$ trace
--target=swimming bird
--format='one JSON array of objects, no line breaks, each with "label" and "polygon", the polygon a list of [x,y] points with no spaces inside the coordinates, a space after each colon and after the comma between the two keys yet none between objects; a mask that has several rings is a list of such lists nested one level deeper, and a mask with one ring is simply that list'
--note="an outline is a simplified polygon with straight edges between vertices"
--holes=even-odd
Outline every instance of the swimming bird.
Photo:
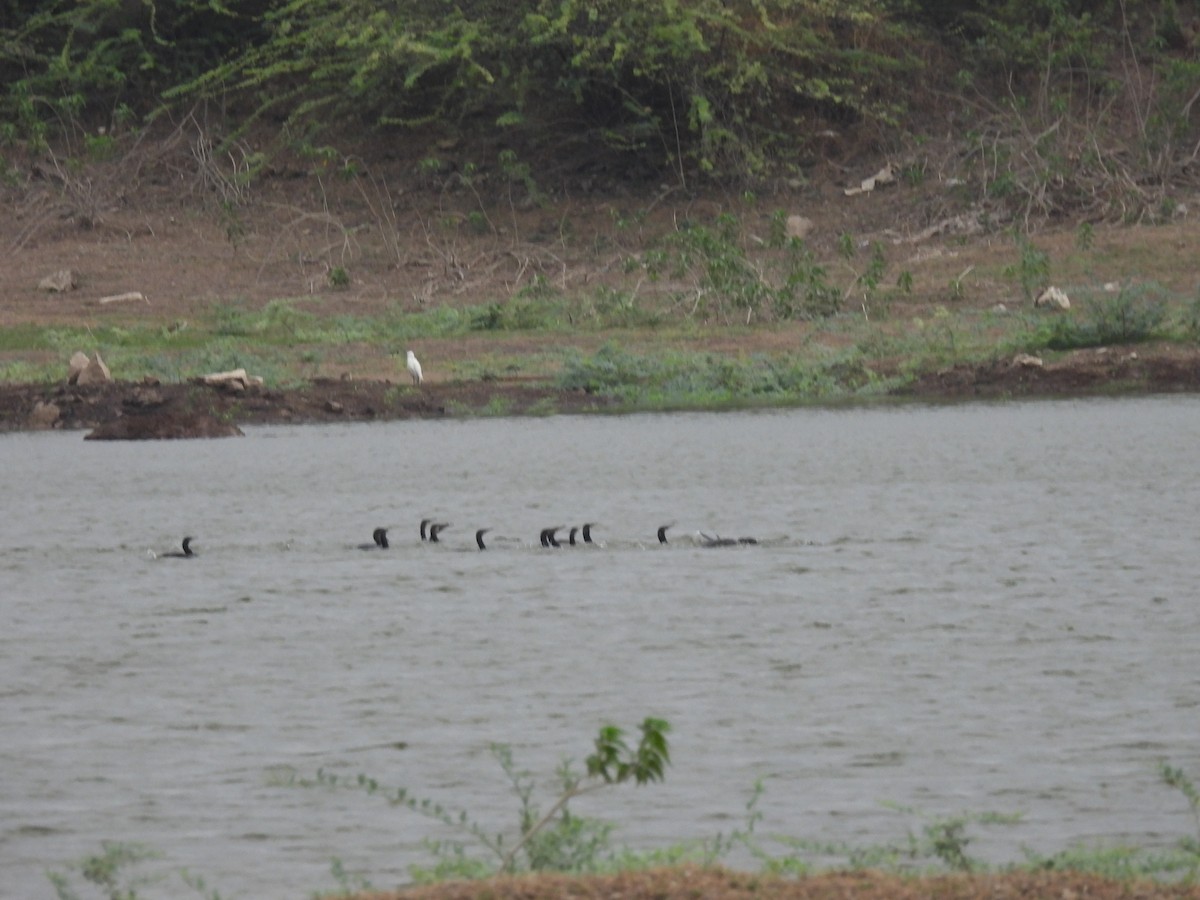
[{"label": "swimming bird", "polygon": [[591,536],[591,528],[595,527],[595,523],[585,523],[582,527],[582,535],[584,543],[594,543]]},{"label": "swimming bird", "polygon": [[438,532],[450,527],[450,523],[434,523],[429,526],[429,542],[439,542]]},{"label": "swimming bird", "polygon": [[478,547],[481,551],[487,549],[482,537],[492,529],[488,528],[483,528],[476,531],[475,538]]},{"label": "swimming bird", "polygon": [[700,534],[704,547],[720,547],[744,545],[758,545],[757,539],[752,537],[728,538],[722,538],[718,536],[711,536],[701,532]]},{"label": "swimming bird", "polygon": [[561,526],[554,526],[554,527],[542,529],[540,533],[540,540],[541,546],[549,548],[549,547],[558,548],[562,546],[554,534],[563,527]]},{"label": "swimming bird", "polygon": [[420,536],[422,541],[427,541],[428,539],[427,530],[426,532],[427,526],[434,520],[426,518],[428,519],[422,519],[420,523]]},{"label": "swimming bird", "polygon": [[194,537],[188,536],[183,538],[182,543],[182,552],[176,551],[168,552],[161,554],[162,558],[193,558],[195,554],[190,545]]},{"label": "swimming bird", "polygon": [[673,523],[661,526],[657,530],[657,536],[660,544],[668,544],[666,533],[669,528],[673,527]]},{"label": "swimming bird", "polygon": [[569,531],[569,542],[570,546],[576,546],[576,535],[581,529],[577,526],[572,526]]},{"label": "swimming bird", "polygon": [[414,385],[419,385],[423,380],[422,368],[420,363],[412,350],[407,350],[407,369],[411,376]]},{"label": "swimming bird", "polygon": [[375,529],[372,534],[373,544],[362,544],[358,545],[358,549],[366,551],[378,549],[387,549],[389,545],[387,538],[387,529],[381,527]]}]

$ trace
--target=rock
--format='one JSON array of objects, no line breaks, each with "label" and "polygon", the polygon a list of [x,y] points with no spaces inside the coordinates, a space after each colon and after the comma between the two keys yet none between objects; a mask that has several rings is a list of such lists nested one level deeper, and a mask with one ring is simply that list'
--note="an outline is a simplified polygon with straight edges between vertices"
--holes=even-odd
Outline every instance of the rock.
[{"label": "rock", "polygon": [[28,422],[30,428],[38,430],[44,430],[53,428],[59,420],[60,410],[55,403],[38,401],[29,415]]},{"label": "rock", "polygon": [[1047,308],[1061,310],[1066,310],[1070,308],[1070,302],[1068,297],[1061,289],[1051,286],[1042,291],[1034,301],[1034,306],[1038,308]]},{"label": "rock", "polygon": [[1028,354],[1023,353],[1015,355],[1010,365],[1014,367],[1031,368],[1041,368],[1044,364],[1042,359],[1038,357]]},{"label": "rock", "polygon": [[212,373],[200,377],[200,382],[208,386],[223,386],[233,382],[240,382],[244,389],[248,377],[244,367],[224,372]]},{"label": "rock", "polygon": [[264,385],[264,379],[260,376],[248,376],[244,367],[225,372],[211,373],[193,380],[207,386],[220,388],[235,393],[240,393],[249,387],[260,387]]},{"label": "rock", "polygon": [[895,179],[895,171],[892,164],[888,163],[874,175],[861,181],[859,186],[852,188],[847,188],[843,191],[846,196],[852,196],[873,191],[878,186],[894,183]]},{"label": "rock", "polygon": [[148,304],[149,302],[141,292],[135,291],[113,295],[109,295],[101,298],[96,302],[101,305],[106,305],[116,303],[127,302],[144,301]]},{"label": "rock", "polygon": [[41,279],[38,285],[39,289],[49,292],[66,292],[74,289],[77,285],[77,279],[75,273],[69,269],[61,269]]},{"label": "rock", "polygon": [[76,384],[82,372],[87,368],[90,363],[89,357],[84,353],[80,351],[76,351],[69,360],[68,384]]},{"label": "rock", "polygon": [[793,214],[787,217],[785,228],[788,237],[802,240],[808,237],[815,228],[815,224],[812,220],[800,215]]},{"label": "rock", "polygon": [[102,424],[85,435],[85,440],[151,440],[207,438],[242,436],[243,432],[236,426],[206,414],[157,412],[150,414],[138,414],[124,415],[110,422]]},{"label": "rock", "polygon": [[78,375],[74,383],[82,386],[108,383],[113,380],[109,370],[97,351],[94,358]]}]

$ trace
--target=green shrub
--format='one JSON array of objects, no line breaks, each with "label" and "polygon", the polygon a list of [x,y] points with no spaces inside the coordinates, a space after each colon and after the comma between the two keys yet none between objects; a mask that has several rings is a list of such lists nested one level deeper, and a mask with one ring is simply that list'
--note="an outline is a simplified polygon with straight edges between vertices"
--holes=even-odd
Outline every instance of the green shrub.
[{"label": "green shrub", "polygon": [[1044,324],[1035,331],[1032,348],[1043,347],[1054,350],[1064,350],[1134,343],[1148,340],[1154,337],[1166,318],[1167,308],[1162,289],[1154,285],[1146,286],[1136,285],[1123,287],[1117,294],[1095,297],[1086,305],[1068,315],[1058,315],[1048,325]]},{"label": "green shrub", "polygon": [[688,222],[642,254],[640,263],[652,280],[674,279],[691,285],[683,299],[690,304],[691,314],[704,318],[714,316],[728,322],[736,318],[748,322],[755,318],[780,319],[815,319],[837,314],[843,295],[827,281],[824,267],[818,264],[803,240],[789,239],[779,249],[751,256],[745,247],[741,224],[733,214],[723,213],[710,225]]},{"label": "green shrub", "polygon": [[[592,122],[574,140],[629,152],[658,165],[664,160],[685,179],[693,171],[725,177],[754,176],[792,150],[816,113],[896,123],[903,101],[899,77],[921,67],[913,46],[920,36],[873,0],[848,0],[833,7],[819,0],[753,0],[646,3],[636,0],[525,0],[517,4],[474,4],[449,7],[433,0],[411,0],[387,9],[363,0],[293,0],[268,9],[261,19],[262,39],[230,47],[230,59],[167,92],[174,99],[234,96],[246,102],[251,120],[271,113],[290,120],[302,131],[345,120],[406,127],[432,121],[481,121],[517,136],[543,133],[548,122],[568,117]],[[529,171],[509,155],[500,159],[504,179],[538,196]]]},{"label": "green shrub", "polygon": [[1026,302],[1032,302],[1037,292],[1047,284],[1050,276],[1050,256],[1038,248],[1024,234],[1017,234],[1015,238],[1019,260],[1005,268],[1004,273],[1007,277],[1014,278],[1019,284]]},{"label": "green shrub", "polygon": [[261,38],[256,18],[266,4],[261,0],[237,4],[237,10],[205,0],[179,0],[168,4],[108,2],[46,3],[35,0],[9,0],[4,5],[4,25],[0,27],[0,120],[15,125],[10,136],[30,140],[35,146],[44,144],[52,130],[69,137],[102,125],[109,129],[130,124],[136,115],[148,113],[160,103],[160,91],[200,75],[220,62],[235,47],[254,46]]}]

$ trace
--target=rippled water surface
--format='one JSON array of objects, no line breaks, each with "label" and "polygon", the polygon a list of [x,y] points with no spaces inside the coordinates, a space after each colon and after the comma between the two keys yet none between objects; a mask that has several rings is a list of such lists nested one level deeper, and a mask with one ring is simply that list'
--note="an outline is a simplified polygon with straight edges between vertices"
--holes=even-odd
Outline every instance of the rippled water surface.
[{"label": "rippled water surface", "polygon": [[[331,859],[384,888],[406,881],[409,864],[431,861],[421,839],[446,835],[427,819],[359,793],[281,786],[280,774],[365,773],[472,814],[495,831],[514,823],[516,804],[488,746],[508,743],[519,766],[544,776],[543,807],[559,760],[585,757],[601,723],[633,726],[648,714],[671,721],[673,762],[664,785],[614,790],[577,803],[576,811],[619,821],[618,841],[649,848],[736,828],[756,780],[764,780],[759,832],[869,844],[898,839],[922,822],[892,808],[912,805],[928,816],[987,811],[1025,814],[1021,824],[986,831],[971,848],[999,860],[1097,842],[1165,846],[1194,829],[1182,797],[1157,781],[1160,758],[1200,778],[1199,537],[1200,400],[1176,398],[927,408],[449,422],[255,429],[238,441],[95,444],[61,433],[0,436],[0,897],[53,897],[45,872],[99,850],[101,840],[139,841],[160,851],[157,872],[194,871],[225,897],[303,897],[332,887]],[[601,545],[554,551],[536,545],[540,528],[594,521]],[[759,546],[707,549],[691,542],[696,532],[757,536]],[[427,515],[452,523],[438,546],[419,541],[416,522]],[[151,558],[193,534],[201,556],[185,562]],[[389,552],[356,551],[377,525],[391,526]],[[186,893],[176,879],[143,889],[149,897]],[[473,531],[491,526],[489,551],[475,549]],[[659,546],[654,529],[670,521],[672,544]]]}]

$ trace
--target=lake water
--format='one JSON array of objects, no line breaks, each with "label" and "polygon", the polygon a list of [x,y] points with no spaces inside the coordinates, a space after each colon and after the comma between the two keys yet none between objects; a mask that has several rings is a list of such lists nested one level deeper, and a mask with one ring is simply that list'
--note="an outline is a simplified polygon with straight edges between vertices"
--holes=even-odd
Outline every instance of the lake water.
[{"label": "lake water", "polygon": [[[286,787],[280,776],[364,773],[469,814],[495,832],[515,825],[517,804],[489,747],[499,741],[538,779],[541,807],[553,801],[554,769],[565,756],[581,763],[602,723],[634,728],[647,714],[670,720],[673,763],[663,784],[613,789],[576,802],[574,811],[619,822],[616,841],[647,849],[736,829],[756,781],[763,780],[759,834],[880,844],[941,815],[1021,812],[1019,825],[980,828],[970,850],[998,862],[1086,843],[1164,847],[1195,831],[1184,799],[1157,777],[1163,758],[1200,782],[1200,552],[1200,397],[850,410],[427,422],[251,429],[243,440],[85,444],[77,432],[0,436],[0,897],[53,897],[45,872],[98,851],[103,840],[142,842],[163,854],[146,868],[174,879],[142,888],[144,897],[188,895],[173,872],[195,871],[224,897],[299,898],[333,886],[331,859],[383,889],[406,881],[409,864],[432,861],[421,840],[449,834],[429,819],[356,791]],[[540,528],[594,521],[598,546],[547,551],[536,544]],[[757,536],[760,545],[710,550],[692,543],[696,532]],[[186,562],[152,558],[193,534],[200,557]],[[423,516],[451,523],[439,544],[421,543],[416,528]],[[356,551],[378,525],[391,527],[388,552]],[[490,526],[488,552],[475,549],[473,532]],[[654,529],[668,522],[671,544],[659,546]]]}]

